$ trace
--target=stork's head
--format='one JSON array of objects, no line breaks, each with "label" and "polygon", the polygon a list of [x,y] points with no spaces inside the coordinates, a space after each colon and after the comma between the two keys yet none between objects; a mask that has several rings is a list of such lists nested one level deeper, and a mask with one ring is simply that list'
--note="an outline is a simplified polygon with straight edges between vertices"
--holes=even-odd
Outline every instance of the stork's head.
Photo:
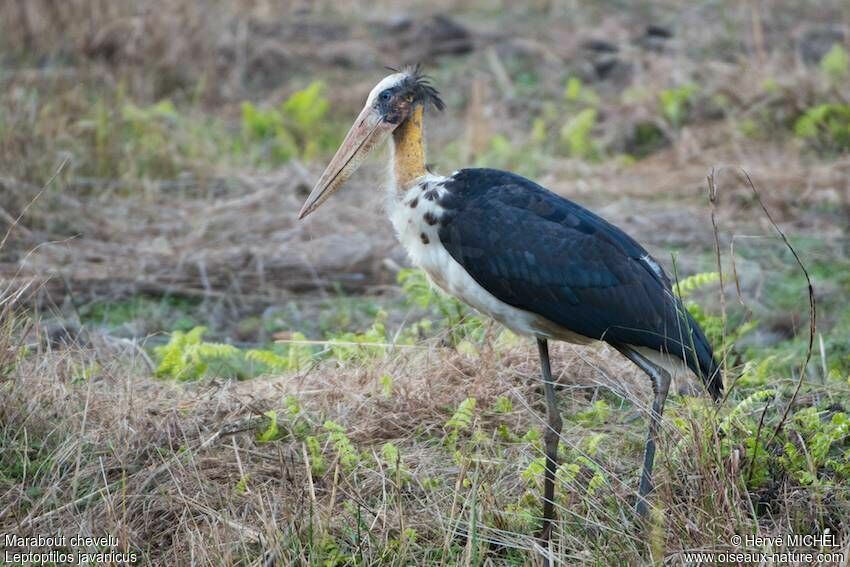
[{"label": "stork's head", "polygon": [[317,208],[344,184],[347,179],[357,170],[371,150],[387,139],[390,133],[412,116],[417,106],[432,105],[439,110],[443,109],[444,105],[438,93],[416,66],[387,76],[372,89],[361,112],[305,202],[299,214],[299,220]]}]

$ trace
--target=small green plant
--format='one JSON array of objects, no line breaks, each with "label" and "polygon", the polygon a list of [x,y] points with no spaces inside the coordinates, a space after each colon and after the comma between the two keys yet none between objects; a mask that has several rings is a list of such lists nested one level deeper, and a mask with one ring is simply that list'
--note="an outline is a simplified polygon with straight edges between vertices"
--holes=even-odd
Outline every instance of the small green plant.
[{"label": "small green plant", "polygon": [[298,344],[298,341],[305,341],[306,337],[301,333],[296,332],[292,334],[291,343],[288,344],[284,354],[268,349],[254,349],[248,350],[245,354],[246,359],[260,364],[272,371],[297,371],[307,367],[312,360],[313,356],[312,350],[309,346]]},{"label": "small green plant", "polygon": [[592,138],[592,134],[597,122],[597,112],[595,108],[585,108],[567,120],[561,129],[560,134],[561,141],[567,152],[570,156],[582,159],[593,159],[599,156],[599,149],[596,143]]},{"label": "small green plant", "polygon": [[380,377],[379,382],[381,389],[381,393],[383,397],[388,399],[392,396],[393,388],[393,380],[392,376],[388,374],[385,374]]},{"label": "small green plant", "polygon": [[584,456],[578,456],[575,461],[574,465],[584,466],[590,471],[591,475],[586,488],[586,493],[589,495],[594,495],[599,488],[605,486],[606,482],[604,472],[597,462],[591,460]]},{"label": "small green plant", "polygon": [[703,330],[710,344],[714,346],[718,358],[723,358],[728,351],[744,336],[756,328],[758,324],[757,320],[743,321],[733,326],[727,324],[721,316],[709,314],[699,303],[688,299],[691,294],[697,290],[720,280],[719,272],[702,272],[682,279],[674,283],[674,293],[683,301],[686,308],[690,314]]},{"label": "small green plant", "polygon": [[719,425],[719,429],[725,432],[730,430],[733,426],[742,427],[747,427],[744,418],[748,418],[755,413],[756,407],[773,398],[777,393],[772,389],[764,389],[753,392],[736,404],[734,408],[726,415]]},{"label": "small green plant", "polygon": [[259,108],[249,102],[243,102],[242,107],[242,132],[244,143],[250,154],[254,156],[253,161],[258,164],[269,162],[274,165],[286,162],[298,155],[298,149],[295,139],[284,127],[282,115],[278,109],[272,108],[267,109]]},{"label": "small green plant", "polygon": [[695,291],[705,286],[720,281],[720,276],[718,272],[704,272],[691,275],[674,283],[674,293],[681,299],[685,299]]},{"label": "small green plant", "polygon": [[719,425],[723,432],[722,447],[724,454],[729,456],[736,447],[743,447],[747,460],[745,481],[751,490],[764,486],[774,479],[788,477],[801,486],[811,485],[825,487],[843,486],[850,478],[850,416],[846,411],[821,410],[812,405],[795,411],[774,438],[773,433],[783,404],[773,402],[777,392],[771,389],[756,391],[737,404]]},{"label": "small green plant", "polygon": [[[560,146],[569,156],[581,159],[596,159],[600,157],[601,149],[598,143],[592,137],[597,124],[599,99],[595,92],[584,86],[580,78],[572,76],[567,79],[563,97],[563,107],[545,106],[539,119],[543,125],[557,122],[559,118],[565,114],[570,116],[558,131]],[[542,130],[544,135],[540,137],[539,143],[542,144],[546,139],[545,132],[547,128]]]},{"label": "small green plant", "polygon": [[313,430],[313,425],[308,416],[302,409],[297,397],[293,395],[289,395],[284,400],[284,405],[287,424],[291,432],[296,439],[305,439],[309,433]]},{"label": "small green plant", "polygon": [[392,337],[388,336],[385,323],[387,318],[387,313],[381,310],[377,313],[373,324],[364,332],[347,332],[329,335],[328,344],[333,358],[345,362],[355,361],[364,362],[380,358],[393,343],[412,344],[412,337],[402,337],[394,342]]},{"label": "small green plant", "polygon": [[[601,487],[605,485],[605,479],[604,472],[598,464],[584,456],[580,455],[573,459],[568,460],[560,464],[556,472],[558,486],[571,487],[575,485],[582,470],[587,470],[590,477],[585,488],[586,494],[591,496]],[[546,469],[546,458],[541,456],[532,460],[521,475],[531,486],[535,487],[539,485]]]},{"label": "small green plant", "polygon": [[[196,171],[198,162],[207,163],[229,157],[229,135],[223,121],[209,116],[181,111],[168,99],[146,106],[127,100],[123,87],[119,87],[111,98],[100,97],[90,106],[91,112],[74,125],[82,140],[90,144],[90,153],[82,155],[81,170],[90,175],[127,180],[174,178],[185,171]],[[81,150],[77,147],[73,147],[75,154]]]},{"label": "small green plant", "polygon": [[295,92],[277,108],[260,108],[249,102],[244,102],[242,106],[242,142],[237,148],[253,156],[254,163],[277,165],[296,157],[305,160],[315,159],[321,153],[331,151],[337,140],[336,130],[327,125],[326,115],[329,108],[329,102],[324,95],[325,88],[322,82],[313,82],[307,88]]},{"label": "small green plant", "polygon": [[264,365],[273,370],[287,370],[291,368],[290,363],[288,359],[273,351],[260,349],[251,349],[246,354],[247,359]]},{"label": "small green plant", "polygon": [[265,372],[283,372],[300,370],[308,366],[313,359],[312,347],[296,343],[306,338],[298,332],[293,334],[294,343],[281,347],[276,346],[271,349],[255,349],[243,350],[228,344],[209,342],[202,340],[207,328],[199,325],[186,332],[177,330],[172,333],[167,344],[154,349],[159,361],[156,376],[181,380],[194,380],[208,375],[242,379],[254,377]]},{"label": "small green plant", "polygon": [[234,488],[234,492],[238,495],[245,495],[248,491],[248,484],[250,480],[250,475],[246,475],[241,477],[237,483]]},{"label": "small green plant", "polygon": [[228,361],[239,355],[237,348],[229,344],[205,342],[202,338],[207,329],[201,325],[188,332],[176,331],[172,334],[167,344],[156,348],[155,351],[160,361],[155,373],[159,377],[170,378],[180,380],[194,380],[202,377],[208,372],[211,364],[226,365]]},{"label": "small green plant", "polygon": [[355,449],[342,426],[331,420],[326,420],[323,426],[324,430],[328,433],[328,437],[330,442],[336,450],[338,459],[343,471],[348,472],[352,471],[359,464],[359,455]]},{"label": "small green plant", "polygon": [[273,411],[268,411],[263,414],[269,419],[266,429],[257,435],[257,441],[261,443],[267,443],[276,440],[280,437],[280,432],[278,426],[277,412]]},{"label": "small green plant", "polygon": [[763,131],[761,124],[754,118],[743,118],[738,121],[736,125],[737,129],[743,137],[754,139],[759,139],[762,137]]},{"label": "small green plant", "polygon": [[121,111],[121,118],[125,131],[126,154],[138,156],[136,162],[136,176],[160,175],[171,178],[178,173],[175,166],[169,138],[177,127],[180,118],[174,105],[170,101],[165,100],[148,107],[140,107],[130,103],[125,104]]},{"label": "small green plant", "polygon": [[820,62],[820,70],[829,81],[837,83],[850,77],[850,56],[845,48],[837,42],[823,57]]},{"label": "small green plant", "polygon": [[[467,341],[478,342],[483,336],[483,331],[486,323],[482,318],[476,315],[458,300],[435,290],[422,270],[414,269],[404,269],[399,272],[397,279],[405,294],[408,302],[421,308],[435,309],[442,319],[439,321],[440,327],[448,331],[447,342],[456,347]],[[427,329],[432,325],[419,322],[418,328]]]},{"label": "small green plant", "polygon": [[611,408],[605,400],[600,399],[593,402],[590,407],[576,414],[575,418],[577,422],[586,427],[591,428],[599,427],[605,424],[611,415]]},{"label": "small green plant", "polygon": [[850,442],[850,415],[844,412],[838,411],[829,416],[813,407],[807,407],[796,412],[787,429],[791,434],[783,446],[783,453],[778,460],[801,485],[810,485],[822,482],[846,482],[850,476]]},{"label": "small green plant", "polygon": [[411,268],[407,268],[399,271],[397,281],[401,286],[409,302],[424,308],[431,306],[432,302],[439,301],[441,298],[431,285],[423,271]]},{"label": "small green plant", "polygon": [[310,462],[311,471],[314,476],[322,476],[326,470],[326,465],[322,453],[322,449],[318,439],[313,435],[305,437],[305,444]]},{"label": "small green plant", "polygon": [[503,395],[499,395],[493,405],[493,411],[498,414],[507,414],[513,412],[513,405],[511,399],[508,397]]},{"label": "small green plant", "polygon": [[596,106],[599,102],[599,96],[591,89],[586,87],[580,78],[571,75],[567,80],[564,91],[564,99],[567,104],[580,104],[592,106]]},{"label": "small green plant", "polygon": [[295,92],[282,104],[281,111],[284,123],[292,133],[299,151],[299,158],[306,160],[315,159],[321,152],[333,149],[336,139],[325,125],[325,120],[330,104],[325,95],[325,85],[317,80],[304,89]]},{"label": "small green plant", "polygon": [[500,440],[509,443],[514,443],[518,441],[518,436],[504,423],[502,423],[497,426],[496,433]]},{"label": "small green plant", "polygon": [[471,428],[475,414],[475,408],[478,401],[474,398],[470,397],[463,400],[458,406],[450,418],[445,424],[445,428],[448,432],[446,439],[446,445],[455,451],[457,443],[461,431],[467,431]]},{"label": "small green plant", "polygon": [[794,131],[796,136],[803,140],[815,150],[821,153],[838,153],[850,150],[850,104],[838,103],[824,103],[811,108],[798,118],[794,125]]},{"label": "small green plant", "polygon": [[658,96],[658,100],[661,114],[668,122],[672,128],[677,129],[681,128],[687,120],[689,112],[692,106],[694,98],[698,91],[695,85],[687,84],[676,88],[662,90]]},{"label": "small green plant", "polygon": [[456,430],[468,430],[472,423],[477,402],[476,398],[466,398],[460,403],[451,417],[445,424],[446,428]]},{"label": "small green plant", "polygon": [[564,97],[567,101],[578,101],[581,94],[582,88],[582,82],[580,78],[574,77],[569,77],[566,84],[565,88]]}]

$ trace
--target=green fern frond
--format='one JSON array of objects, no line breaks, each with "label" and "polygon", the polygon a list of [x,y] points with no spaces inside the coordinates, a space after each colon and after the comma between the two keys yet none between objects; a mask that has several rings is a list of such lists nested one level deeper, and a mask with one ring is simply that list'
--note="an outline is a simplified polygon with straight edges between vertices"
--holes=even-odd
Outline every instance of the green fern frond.
[{"label": "green fern frond", "polygon": [[289,359],[269,350],[250,349],[246,354],[246,359],[263,365],[272,370],[281,371],[289,370]]},{"label": "green fern frond", "polygon": [[683,299],[687,297],[696,290],[712,283],[719,281],[720,277],[718,272],[702,272],[690,276],[680,280],[674,284],[674,292],[678,297]]},{"label": "green fern frond", "polygon": [[328,432],[329,440],[337,452],[340,464],[345,472],[349,472],[355,468],[359,462],[359,456],[342,426],[331,420],[327,420],[322,427]]},{"label": "green fern frond", "polygon": [[206,373],[211,361],[231,358],[239,356],[240,352],[236,347],[222,343],[203,342],[203,338],[206,328],[202,326],[198,326],[187,332],[176,331],[171,335],[168,344],[155,348],[156,355],[160,358],[160,362],[155,372],[156,376],[181,380],[191,380],[200,378]]},{"label": "green fern frond", "polygon": [[731,426],[741,424],[739,423],[741,416],[753,414],[756,405],[768,400],[772,398],[776,395],[776,391],[771,389],[759,390],[751,394],[739,402],[720,423],[719,428],[724,431],[728,431]]},{"label": "green fern frond", "polygon": [[446,428],[456,430],[465,430],[469,429],[473,421],[475,408],[477,402],[475,398],[470,397],[461,402],[449,420],[445,424]]},{"label": "green fern frond", "polygon": [[326,467],[322,452],[321,446],[317,438],[311,435],[306,437],[305,443],[310,461],[311,473],[318,476],[324,474]]},{"label": "green fern frond", "polygon": [[265,430],[257,436],[257,441],[260,443],[267,443],[278,439],[280,435],[278,424],[277,413],[274,411],[269,411],[264,413],[265,416],[269,418],[269,423]]},{"label": "green fern frond", "polygon": [[422,270],[407,268],[399,271],[397,277],[397,281],[401,286],[408,300],[422,308],[426,308],[436,299],[436,293]]}]

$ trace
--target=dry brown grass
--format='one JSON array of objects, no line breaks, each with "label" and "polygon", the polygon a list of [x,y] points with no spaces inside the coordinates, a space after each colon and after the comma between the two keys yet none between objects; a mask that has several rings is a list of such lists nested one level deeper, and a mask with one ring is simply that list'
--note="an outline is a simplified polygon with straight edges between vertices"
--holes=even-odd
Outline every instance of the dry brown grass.
[{"label": "dry brown grass", "polygon": [[[463,518],[452,528],[451,507],[468,505],[469,491],[452,486],[472,471],[459,470],[440,443],[443,423],[462,399],[474,396],[485,409],[501,394],[513,398],[517,411],[478,424],[486,431],[502,421],[518,432],[537,427],[540,423],[534,352],[524,346],[474,359],[451,351],[427,349],[396,354],[364,367],[321,366],[301,374],[241,382],[219,382],[182,385],[152,379],[131,347],[122,356],[112,348],[45,350],[24,362],[2,382],[4,447],[16,447],[36,468],[21,471],[20,484],[4,486],[0,504],[3,530],[25,535],[53,533],[110,533],[119,538],[121,549],[139,550],[148,561],[182,563],[189,556],[202,563],[233,563],[277,552],[285,563],[295,560],[291,542],[281,542],[291,531],[305,538],[308,530],[328,531],[344,537],[353,520],[345,503],[355,504],[375,531],[361,554],[379,556],[402,522],[432,544],[454,529],[465,530]],[[286,395],[295,395],[316,428],[327,418],[343,424],[359,450],[370,454],[388,440],[398,445],[413,485],[400,489],[391,474],[366,463],[346,475],[330,466],[326,475],[310,479],[300,440],[257,443],[256,433],[264,428],[263,411],[279,409]],[[644,390],[641,378],[624,361],[612,367],[609,352],[561,347],[554,352],[566,387],[580,397],[600,386]],[[496,513],[526,485],[519,476],[529,458],[530,445],[517,445],[493,463],[482,462],[479,482],[493,483],[493,500],[481,508]],[[489,537],[506,544],[534,547],[528,534],[492,532]],[[379,394],[378,377],[394,375],[394,394],[387,398]],[[626,502],[631,472],[622,471],[625,486],[615,488]],[[440,489],[424,488],[429,479],[440,479]],[[235,488],[245,478],[245,492]]]},{"label": "dry brown grass", "polygon": [[[4,402],[0,412],[6,476],[0,488],[0,530],[20,535],[57,534],[115,535],[120,550],[137,552],[145,563],[260,564],[307,563],[321,557],[355,558],[365,564],[389,562],[540,563],[540,549],[532,535],[538,520],[521,518],[522,506],[535,505],[539,487],[522,474],[541,449],[533,443],[501,441],[496,431],[501,424],[518,434],[539,429],[544,421],[535,351],[525,342],[497,348],[488,340],[478,355],[431,347],[405,349],[365,363],[323,363],[300,373],[238,382],[217,380],[187,384],[153,379],[133,344],[117,345],[94,337],[89,348],[34,346],[38,354],[21,359],[0,383]],[[566,414],[586,409],[589,399],[612,394],[638,406],[599,428],[569,420],[561,438],[566,452],[583,455],[604,474],[602,486],[589,488],[594,469],[583,467],[574,478],[560,478],[555,554],[567,563],[679,561],[688,550],[735,550],[728,542],[733,534],[782,535],[841,516],[841,500],[806,506],[807,491],[786,483],[787,494],[763,494],[772,509],[756,523],[753,506],[762,505],[741,487],[747,454],[719,455],[718,421],[706,400],[670,400],[657,466],[656,514],[645,531],[631,517],[649,390],[644,376],[609,349],[557,345],[552,354]],[[323,441],[324,474],[311,472],[311,456],[281,418],[282,439],[260,443],[258,435],[267,428],[266,410],[285,415],[283,399],[291,396],[299,401],[302,419],[317,433],[326,419],[341,424],[361,458],[354,470],[342,469],[332,445]],[[471,396],[479,402],[473,426],[479,441],[462,432],[458,455],[446,446],[446,421],[460,402]],[[380,456],[384,442],[396,444],[407,480],[402,480]],[[502,414],[489,409],[500,395],[513,401],[513,410]],[[393,376],[392,395],[384,395],[379,378]],[[603,452],[590,452],[588,442],[602,434]],[[416,538],[401,537],[411,528]]]}]

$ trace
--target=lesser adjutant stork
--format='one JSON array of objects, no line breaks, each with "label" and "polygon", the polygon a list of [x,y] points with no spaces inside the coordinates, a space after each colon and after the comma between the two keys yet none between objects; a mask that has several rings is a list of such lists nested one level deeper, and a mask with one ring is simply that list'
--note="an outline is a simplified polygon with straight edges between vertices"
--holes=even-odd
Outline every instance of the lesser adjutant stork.
[{"label": "lesser adjutant stork", "polygon": [[547,410],[545,439],[546,463],[543,502],[543,541],[547,546],[554,517],[554,484],[561,424],[548,354],[548,340],[584,343],[604,340],[650,376],[654,393],[636,509],[642,517],[647,511],[647,496],[652,490],[651,475],[662,413],[673,372],[685,366],[702,379],[709,393],[717,400],[722,392],[720,371],[704,333],[671,290],[671,282],[658,262],[634,239],[599,216],[519,175],[493,169],[462,169],[448,176],[435,175],[426,169],[422,118],[426,108],[445,108],[439,94],[417,67],[391,74],[380,81],[369,94],[366,104],[301,209],[299,219],[311,213],[344,184],[372,149],[388,138],[392,152],[386,207],[398,237],[414,264],[423,269],[435,285],[519,334],[537,339]]}]

